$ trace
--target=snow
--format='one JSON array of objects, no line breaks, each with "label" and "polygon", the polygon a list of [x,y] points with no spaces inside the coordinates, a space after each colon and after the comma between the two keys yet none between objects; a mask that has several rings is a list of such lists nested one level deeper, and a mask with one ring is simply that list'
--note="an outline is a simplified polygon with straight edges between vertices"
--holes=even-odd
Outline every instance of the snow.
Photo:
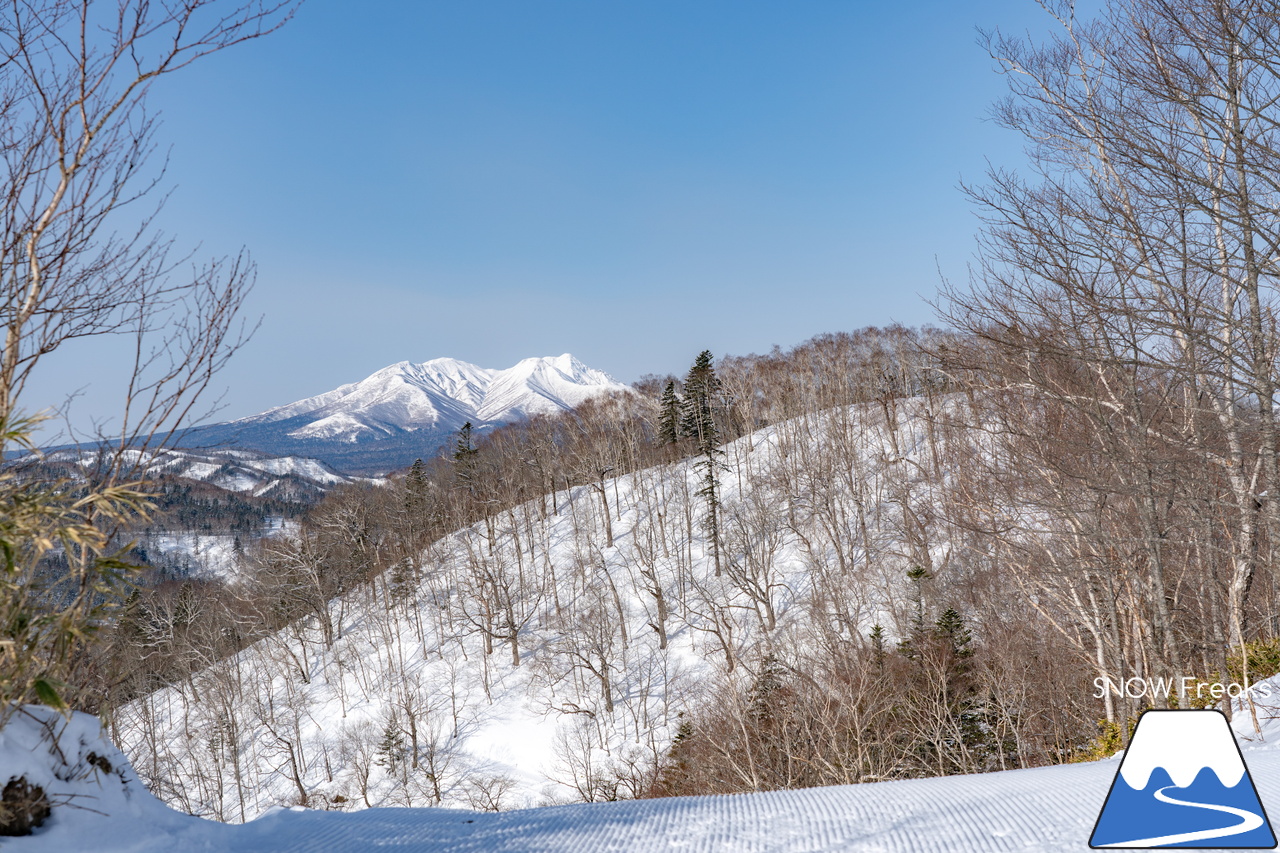
[{"label": "snow", "polygon": [[[179,850],[250,853],[284,853],[323,850],[329,853],[360,853],[372,849],[421,853],[450,853],[647,851],[790,853],[835,850],[874,853],[985,853],[989,851],[1083,851],[1118,766],[1115,758],[1098,762],[956,777],[886,782],[785,792],[570,805],[495,813],[450,809],[372,809],[351,813],[279,808],[243,825],[226,825],[171,811],[144,790],[118,751],[100,738],[96,719],[78,714],[65,726],[46,709],[32,709],[33,718],[18,714],[0,735],[0,778],[22,775],[46,788],[56,802],[52,818],[32,836],[5,840],[3,849],[23,853],[79,851],[146,853]],[[1255,738],[1242,744],[1263,803],[1280,803],[1280,741]],[[1280,708],[1263,699],[1264,733],[1275,738]],[[53,721],[66,762],[52,756],[41,723]],[[115,773],[100,773],[85,762],[90,750],[109,759]],[[1252,733],[1247,712],[1237,712],[1236,731]]]},{"label": "snow", "polygon": [[150,564],[160,566],[171,566],[181,569],[185,575],[197,578],[230,582],[238,579],[240,573],[234,534],[205,534],[189,532],[155,533],[145,537],[142,543],[147,550]]},{"label": "snow", "polygon": [[0,784],[19,776],[44,789],[53,807],[52,815],[32,836],[0,840],[4,852],[29,850],[84,851],[126,851],[198,849],[221,835],[225,837],[228,828],[169,809],[147,791],[120,752],[101,736],[98,719],[78,712],[68,721],[46,708],[29,708],[14,715],[0,733]]},{"label": "snow", "polygon": [[[159,567],[177,569],[187,576],[207,580],[215,580],[227,583],[236,583],[242,580],[241,561],[236,548],[237,535],[232,533],[199,533],[186,531],[182,532],[156,532],[145,535],[140,543],[147,551],[149,564]],[[295,535],[300,524],[295,520],[271,516],[263,528],[252,536],[242,538],[242,547],[246,541]]]},{"label": "snow", "polygon": [[[544,521],[537,500],[495,518],[496,544],[481,523],[433,543],[421,560],[421,583],[390,604],[386,584],[358,589],[329,605],[338,635],[326,645],[314,623],[278,634],[192,678],[120,710],[115,723],[138,774],[168,801],[204,815],[249,822],[233,827],[175,814],[146,799],[119,843],[111,817],[92,828],[79,813],[16,845],[15,850],[364,850],[380,847],[420,851],[564,850],[924,851],[1083,850],[1119,763],[1114,761],[1002,773],[741,796],[544,807],[484,815],[458,808],[370,809],[348,813],[280,809],[292,796],[285,747],[295,749],[311,801],[334,809],[429,802],[429,796],[392,783],[385,768],[373,766],[365,795],[357,791],[347,734],[380,730],[396,706],[418,704],[424,739],[435,739],[450,763],[444,773],[444,805],[466,805],[468,781],[499,778],[511,787],[503,809],[566,799],[566,744],[589,742],[577,755],[605,769],[634,750],[665,755],[689,686],[718,677],[722,654],[697,611],[705,594],[737,614],[735,653],[745,660],[765,642],[758,605],[711,571],[702,534],[672,533],[671,552],[689,554],[686,570],[659,559],[653,568],[685,613],[671,619],[668,648],[659,650],[650,602],[638,574],[645,536],[696,507],[697,473],[686,461],[605,481],[614,536],[603,541],[599,495],[591,486],[559,492]],[[858,565],[859,631],[883,621],[883,589],[900,578],[913,555],[893,551],[902,489],[930,487],[916,478],[928,444],[919,419],[906,412],[891,442],[873,405],[775,425],[728,445],[722,495],[726,524],[757,503],[784,513],[797,495],[771,490],[769,472],[778,457],[815,441],[844,440],[858,447],[856,490],[827,478],[800,487],[857,499],[866,511],[867,537],[848,558]],[[557,583],[528,589],[519,599],[521,665],[514,666],[505,642],[486,655],[477,632],[467,628],[467,566],[509,567],[555,567]],[[615,711],[608,714],[589,675],[563,666],[563,620],[589,619],[591,597],[622,612],[630,642],[615,649]],[[1249,713],[1238,709],[1234,724],[1264,803],[1280,799],[1280,678],[1259,690],[1261,735],[1253,733]],[[804,643],[796,603],[811,586],[813,555],[785,539],[774,556],[773,602],[779,621],[767,642]],[[241,814],[228,768],[234,759],[249,793]],[[0,747],[0,770],[28,761]],[[934,546],[929,559],[945,563],[945,546]],[[616,606],[602,589],[618,587]]]},{"label": "snow", "polygon": [[492,422],[506,422],[536,414],[551,413],[576,406],[603,390],[618,390],[624,388],[603,372],[588,367],[566,352],[559,357],[526,359],[512,367],[495,375],[476,411],[480,420]]},{"label": "snow", "polygon": [[[385,579],[329,603],[333,637],[326,640],[315,621],[279,633],[196,676],[121,709],[116,717],[120,742],[143,777],[166,802],[198,814],[228,820],[257,817],[271,807],[298,801],[297,785],[280,769],[292,747],[304,786],[313,796],[371,805],[435,805],[435,791],[418,780],[399,784],[378,765],[363,783],[352,761],[338,759],[360,739],[374,742],[406,704],[415,706],[448,765],[439,776],[440,805],[474,805],[467,781],[481,776],[503,782],[505,806],[538,806],[575,797],[585,768],[607,775],[665,756],[689,702],[719,680],[751,678],[751,666],[773,642],[800,647],[811,640],[803,614],[824,540],[780,535],[764,580],[778,626],[767,632],[762,607],[728,572],[717,578],[698,517],[700,476],[691,460],[630,473],[601,484],[608,499],[613,537],[606,542],[599,489],[581,486],[535,501],[463,530],[431,545],[418,564],[419,584],[388,608]],[[811,488],[834,489],[864,507],[867,542],[844,543],[859,582],[847,595],[866,625],[894,623],[883,610],[889,586],[900,582],[914,555],[896,553],[900,491],[920,478],[920,467],[902,462],[928,453],[921,419],[905,415],[891,441],[880,406],[866,406],[768,427],[727,446],[721,493],[728,559],[735,559],[756,513],[784,513],[805,496],[779,492],[771,471],[785,455],[816,441],[842,441],[858,448],[857,483],[817,482]],[[488,655],[477,627],[477,587],[493,581],[476,573],[493,572],[511,586],[522,661],[515,666],[508,641],[496,637]],[[625,619],[626,640],[611,626],[603,632],[613,709],[609,709],[599,677],[583,665],[571,638],[585,622],[615,623],[615,611]],[[657,582],[670,606],[665,650],[654,627],[655,603],[648,585]],[[715,619],[731,620],[731,648],[724,648]],[[729,676],[724,665],[729,654],[747,663]],[[941,566],[947,554],[935,549],[930,560]],[[567,355],[555,369],[577,369]]]},{"label": "snow", "polygon": [[375,434],[380,431],[366,424],[357,417],[343,412],[339,412],[319,419],[302,428],[289,432],[289,437],[300,438],[335,439],[354,442],[365,434]]},{"label": "snow", "polygon": [[[317,459],[297,456],[279,457],[244,449],[192,449],[166,448],[159,451],[145,454],[137,450],[126,450],[123,454],[126,464],[139,466],[149,476],[172,476],[205,482],[232,491],[262,494],[278,483],[280,478],[290,476],[298,478],[321,490],[335,485],[369,479],[342,475]],[[97,463],[97,455],[91,450],[62,450],[47,455],[50,461],[71,462],[87,469]]]},{"label": "snow", "polygon": [[421,363],[400,362],[377,371],[364,380],[233,422],[246,425],[265,424],[303,417],[307,422],[288,431],[291,438],[352,442],[405,430],[431,428],[453,432],[469,421],[475,426],[507,423],[534,415],[571,409],[596,394],[631,390],[605,373],[588,367],[568,353],[555,357],[528,358],[505,370],[486,369],[456,359],[440,358]]}]

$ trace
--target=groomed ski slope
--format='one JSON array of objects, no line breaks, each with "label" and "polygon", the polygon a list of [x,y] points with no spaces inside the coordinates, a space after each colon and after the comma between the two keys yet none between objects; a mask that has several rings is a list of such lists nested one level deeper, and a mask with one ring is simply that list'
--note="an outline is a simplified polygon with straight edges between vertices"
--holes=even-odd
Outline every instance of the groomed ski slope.
[{"label": "groomed ski slope", "polygon": [[[180,814],[156,800],[142,787],[118,750],[99,739],[97,720],[81,714],[60,731],[59,744],[68,764],[55,762],[34,718],[19,715],[0,736],[0,775],[23,773],[56,795],[72,795],[81,809],[56,806],[53,817],[31,837],[0,840],[4,851],[78,851],[148,853],[186,851],[255,853],[401,851],[420,853],[495,853],[499,851],[594,853],[601,851],[743,851],[747,853],[810,853],[814,851],[963,851],[1083,851],[1119,760],[967,776],[889,782],[785,792],[558,806],[492,814],[450,809],[373,809],[352,813],[281,809],[244,824],[228,825]],[[1268,741],[1251,742],[1241,737],[1245,757],[1264,805],[1280,812],[1280,727],[1271,718],[1278,710],[1262,709]],[[114,773],[100,773],[84,760],[91,750],[113,761]],[[1238,732],[1252,731],[1244,714],[1234,724]]]}]

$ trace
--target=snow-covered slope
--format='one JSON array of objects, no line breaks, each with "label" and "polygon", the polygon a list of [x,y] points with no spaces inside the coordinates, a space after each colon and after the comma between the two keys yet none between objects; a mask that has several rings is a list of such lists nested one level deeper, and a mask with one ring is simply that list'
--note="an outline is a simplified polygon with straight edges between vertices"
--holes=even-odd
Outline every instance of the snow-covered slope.
[{"label": "snow-covered slope", "polygon": [[[643,853],[678,850],[688,853],[808,853],[826,851],[926,853],[984,853],[998,851],[1084,851],[1118,764],[1116,760],[1027,770],[770,793],[565,806],[493,814],[451,809],[373,809],[349,814],[296,809],[275,811],[242,826],[229,826],[171,811],[142,790],[117,751],[96,737],[96,720],[79,714],[61,734],[62,761],[51,752],[45,730],[38,723],[50,716],[41,710],[36,721],[19,715],[0,736],[0,777],[22,774],[46,787],[56,803],[52,818],[31,837],[5,840],[4,850],[59,853],[71,850],[147,853],[178,850],[250,853],[284,853],[323,850],[329,853],[361,853],[370,849],[428,853],[592,853],[609,850]],[[1272,815],[1280,810],[1280,734],[1274,722],[1280,708],[1263,707],[1265,741],[1253,736],[1247,714],[1238,715],[1235,724],[1262,801]],[[96,772],[85,760],[90,750],[112,762],[113,774]]]},{"label": "snow-covered slope", "polygon": [[[229,820],[253,818],[274,805],[304,802],[340,808],[368,805],[482,804],[496,797],[504,808],[606,796],[602,783],[643,792],[670,746],[683,712],[707,696],[711,685],[746,680],[772,644],[799,649],[815,642],[806,604],[815,594],[814,564],[835,563],[837,546],[855,574],[841,583],[851,631],[895,622],[882,614],[887,591],[914,561],[945,562],[945,554],[903,550],[903,508],[930,455],[923,419],[902,416],[890,433],[879,405],[774,425],[727,446],[721,493],[725,572],[716,574],[701,522],[700,474],[692,460],[640,471],[594,486],[580,486],[532,501],[433,543],[417,562],[331,602],[326,615],[283,631],[179,685],[143,698],[115,715],[122,745],[161,799],[194,812]],[[859,449],[850,477],[784,485],[777,467],[806,448],[838,442]],[[398,734],[423,765],[398,772],[377,749]],[[844,518],[864,520],[853,529],[830,529],[815,517],[817,506],[837,508]],[[773,524],[791,515],[791,528]]]},{"label": "snow-covered slope", "polygon": [[252,535],[240,535],[229,532],[222,533],[152,530],[136,538],[136,546],[142,550],[147,564],[171,577],[189,577],[233,583],[241,581],[242,555],[247,543],[296,533],[298,526],[297,520],[274,517]]},{"label": "snow-covered slope", "polygon": [[448,357],[420,363],[402,362],[386,367],[358,382],[236,421],[197,428],[184,441],[258,448],[282,455],[313,455],[345,470],[390,470],[426,456],[467,422],[480,430],[536,415],[570,409],[595,395],[630,390],[604,372],[588,367],[568,353],[555,357],[528,358],[505,370],[487,369]]}]

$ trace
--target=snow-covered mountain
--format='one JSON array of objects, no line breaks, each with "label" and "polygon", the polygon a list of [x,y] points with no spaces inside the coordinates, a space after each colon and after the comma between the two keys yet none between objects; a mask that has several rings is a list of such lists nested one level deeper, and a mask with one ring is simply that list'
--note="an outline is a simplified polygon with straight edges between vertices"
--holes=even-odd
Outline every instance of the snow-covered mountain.
[{"label": "snow-covered mountain", "polygon": [[468,421],[478,431],[537,415],[568,410],[599,394],[630,391],[628,386],[566,354],[555,357],[528,358],[505,370],[487,369],[452,358],[440,358],[421,363],[401,362],[385,368],[358,382],[238,420],[193,430],[183,441],[188,445],[220,445],[258,449],[280,455],[313,456],[343,471],[384,471],[408,465],[415,458],[428,456]]},{"label": "snow-covered mountain", "polygon": [[[316,499],[331,487],[363,479],[340,474],[318,459],[293,456],[279,457],[244,449],[203,449],[167,448],[158,452],[144,454],[140,451],[126,451],[126,463],[139,465],[148,477],[173,477],[206,483],[225,490],[254,496],[296,500]],[[95,451],[63,449],[46,454],[43,459],[45,464],[75,468],[91,467],[96,461]]]}]

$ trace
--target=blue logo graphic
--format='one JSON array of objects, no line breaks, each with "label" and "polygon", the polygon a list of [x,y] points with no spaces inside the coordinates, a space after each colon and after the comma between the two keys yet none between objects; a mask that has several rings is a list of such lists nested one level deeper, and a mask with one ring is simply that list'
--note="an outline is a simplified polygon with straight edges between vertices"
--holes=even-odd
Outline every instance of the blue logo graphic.
[{"label": "blue logo graphic", "polygon": [[1277,846],[1275,837],[1226,717],[1217,710],[1172,711],[1153,710],[1143,713],[1109,791],[1090,840],[1090,848],[1165,848],[1270,849]]}]

